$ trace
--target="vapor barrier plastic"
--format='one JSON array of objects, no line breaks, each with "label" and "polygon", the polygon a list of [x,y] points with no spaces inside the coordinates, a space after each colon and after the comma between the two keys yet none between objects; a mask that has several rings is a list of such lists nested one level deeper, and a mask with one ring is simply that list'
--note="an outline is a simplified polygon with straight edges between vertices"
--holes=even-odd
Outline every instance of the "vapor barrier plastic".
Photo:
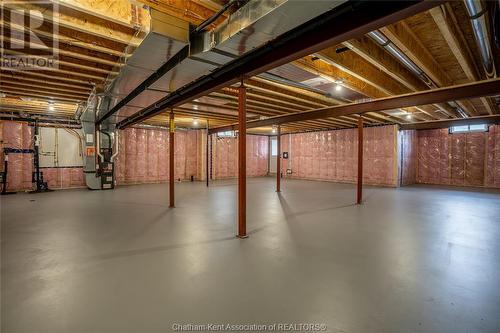
[{"label": "vapor barrier plastic", "polygon": [[[117,156],[115,167],[117,184],[123,184],[154,183],[167,181],[169,174],[169,134],[167,130],[157,129],[128,128],[120,132],[119,147],[119,152]],[[175,131],[175,179],[186,180],[192,177],[197,180],[198,170],[197,139],[199,131]]]},{"label": "vapor barrier plastic", "polygon": [[83,168],[79,167],[73,168],[41,168],[41,172],[43,172],[44,181],[47,182],[49,189],[64,189],[82,187],[86,186],[84,177]]},{"label": "vapor barrier plastic", "polygon": [[406,185],[415,184],[417,181],[417,174],[418,152],[418,139],[416,130],[405,130],[400,132],[401,146],[401,185]]},{"label": "vapor barrier plastic", "polygon": [[417,182],[427,184],[485,187],[500,187],[500,160],[499,156],[500,144],[499,125],[491,125],[488,132],[452,134],[446,129],[418,131],[418,151]]},{"label": "vapor barrier plastic", "polygon": [[[8,191],[13,191],[32,190],[33,155],[32,154],[8,154],[8,165],[7,188]],[[1,152],[2,150],[1,157],[2,164],[0,168],[4,170],[4,163],[3,148],[28,149],[33,149],[32,128],[26,122],[4,121],[0,121],[0,126],[2,129],[0,132]]]},{"label": "vapor barrier plastic", "polygon": [[[238,165],[238,143],[237,138],[218,138],[214,136],[212,139],[212,154],[213,178],[216,179],[233,178],[237,177]],[[265,176],[268,171],[269,140],[267,136],[247,135],[246,139],[247,149],[246,159],[247,167],[247,176],[252,177],[261,176]]]},{"label": "vapor barrier plastic", "polygon": [[487,163],[486,182],[486,186],[491,187],[495,187],[500,188],[500,125],[493,125],[495,126],[490,126],[489,130],[486,150],[487,152]]},{"label": "vapor barrier plastic", "polygon": [[[291,172],[288,176],[294,178],[343,182],[355,182],[357,177],[357,161],[358,133],[356,128],[343,130],[325,131],[287,135],[283,136],[281,147],[283,152],[288,152],[289,158],[283,161],[283,170]],[[364,172],[363,181],[368,184],[391,186],[397,186],[397,165],[396,136],[397,130],[396,126],[384,126],[382,127],[372,127],[364,129],[364,163]]]},{"label": "vapor barrier plastic", "polygon": [[439,129],[437,130],[426,130],[418,131],[418,156],[417,179],[417,183],[438,184],[450,184],[451,165],[450,162],[450,141],[448,135],[448,129]]}]

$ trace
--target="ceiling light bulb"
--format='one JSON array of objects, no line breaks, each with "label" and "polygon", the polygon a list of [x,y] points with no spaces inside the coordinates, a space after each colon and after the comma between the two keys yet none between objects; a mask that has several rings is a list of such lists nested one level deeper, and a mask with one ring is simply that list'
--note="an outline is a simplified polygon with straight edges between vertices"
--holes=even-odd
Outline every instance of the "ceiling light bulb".
[{"label": "ceiling light bulb", "polygon": [[272,133],[276,133],[276,129],[274,126],[272,129]]},{"label": "ceiling light bulb", "polygon": [[49,109],[50,111],[54,111],[55,109],[53,105],[51,105],[53,104],[49,105]]},{"label": "ceiling light bulb", "polygon": [[337,91],[341,91],[342,90],[342,86],[339,84],[338,83],[335,87],[336,92]]},{"label": "ceiling light bulb", "polygon": [[411,114],[407,114],[406,117],[407,120],[411,120],[412,119],[412,115]]},{"label": "ceiling light bulb", "polygon": [[194,126],[198,125],[198,119],[193,119],[193,125],[196,125]]}]

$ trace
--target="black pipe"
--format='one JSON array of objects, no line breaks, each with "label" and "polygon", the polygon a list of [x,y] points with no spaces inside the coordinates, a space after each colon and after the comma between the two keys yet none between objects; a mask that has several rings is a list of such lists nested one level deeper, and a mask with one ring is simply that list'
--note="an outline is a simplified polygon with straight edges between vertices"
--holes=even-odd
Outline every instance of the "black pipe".
[{"label": "black pipe", "polygon": [[209,184],[209,141],[210,137],[209,132],[209,122],[207,118],[207,125],[206,130],[207,128],[206,143],[206,185],[208,188]]},{"label": "black pipe", "polygon": [[213,15],[201,23],[193,32],[198,33],[208,26],[216,20],[223,14],[234,4],[238,2],[238,0],[231,0],[225,5],[217,12]]},{"label": "black pipe", "polygon": [[189,55],[189,45],[186,45],[173,56],[169,59],[159,68],[140,84],[110,110],[109,110],[96,121],[97,126],[105,120],[117,112],[128,103],[144,91],[151,85],[159,79],[165,74],[176,66]]},{"label": "black pipe", "polygon": [[7,194],[7,184],[8,166],[8,155],[5,155],[4,158],[4,168],[2,182],[3,185],[1,194],[3,195]]},{"label": "black pipe", "polygon": [[442,1],[387,1],[387,5],[376,1],[349,1],[283,34],[271,41],[214,70],[210,73],[176,90],[165,97],[119,122],[117,128],[122,129],[128,126],[135,124],[169,109],[222,87],[230,85],[243,77],[251,77],[301,57],[318,51],[329,45],[342,42],[368,32],[372,30],[400,20],[409,16],[440,5]]}]

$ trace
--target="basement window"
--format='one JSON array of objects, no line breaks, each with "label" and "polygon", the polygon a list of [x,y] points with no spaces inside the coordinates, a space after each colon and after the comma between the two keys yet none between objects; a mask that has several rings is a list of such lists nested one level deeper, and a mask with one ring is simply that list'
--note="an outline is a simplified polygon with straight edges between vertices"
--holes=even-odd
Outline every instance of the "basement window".
[{"label": "basement window", "polygon": [[217,137],[235,137],[236,135],[235,136],[235,131],[227,131],[223,132],[219,132],[217,133]]},{"label": "basement window", "polygon": [[272,139],[271,142],[271,156],[274,157],[278,155],[277,142],[277,140],[276,139]]},{"label": "basement window", "polygon": [[454,126],[450,128],[450,133],[453,134],[465,133],[476,132],[487,132],[488,128],[487,124],[476,124],[474,125],[468,125]]}]

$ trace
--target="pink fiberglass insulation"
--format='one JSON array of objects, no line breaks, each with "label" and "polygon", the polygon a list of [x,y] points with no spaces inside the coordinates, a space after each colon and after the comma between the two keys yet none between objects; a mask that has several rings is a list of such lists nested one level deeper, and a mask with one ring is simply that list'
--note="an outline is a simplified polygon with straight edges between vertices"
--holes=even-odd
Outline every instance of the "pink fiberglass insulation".
[{"label": "pink fiberglass insulation", "polygon": [[465,146],[465,186],[483,186],[485,182],[485,158],[487,134],[485,133],[470,133],[466,135]]},{"label": "pink fiberglass insulation", "polygon": [[126,156],[125,152],[126,138],[126,131],[121,131],[119,132],[118,141],[118,150],[119,152],[114,161],[115,163],[114,167],[115,171],[115,178],[117,183],[124,183],[126,176]]},{"label": "pink fiberglass insulation", "polygon": [[124,158],[125,166],[125,183],[136,183],[137,181],[136,171],[137,167],[137,141],[136,128],[128,128],[122,132],[125,137],[125,160]]},{"label": "pink fiberglass insulation", "polygon": [[186,133],[179,131],[175,133],[174,144],[175,142],[175,154],[174,152],[175,170],[174,175],[176,180],[181,179],[181,180],[186,178],[185,168],[186,164]]},{"label": "pink fiberglass insulation", "polygon": [[257,176],[263,176],[267,174],[268,152],[268,137],[264,136],[249,135],[247,138],[247,175],[252,177]]},{"label": "pink fiberglass insulation", "polygon": [[418,183],[437,184],[450,184],[450,176],[451,172],[450,167],[450,142],[447,129],[439,129],[437,130],[426,130],[418,131],[418,155],[417,178]]},{"label": "pink fiberglass insulation", "polygon": [[500,138],[498,125],[491,125],[488,132],[449,134],[448,129],[418,131],[418,153],[417,182],[421,183],[442,185],[473,186],[500,187],[500,165],[499,160]]},{"label": "pink fiberglass insulation", "polygon": [[[282,154],[286,152],[287,153],[289,154],[290,150],[290,145],[291,135],[287,134],[281,136],[281,150]],[[283,175],[286,175],[287,169],[289,169],[289,159],[282,158],[281,163],[281,171]]]},{"label": "pink fiberglass insulation", "polygon": [[[151,183],[168,181],[169,172],[169,134],[167,130],[157,129],[129,128],[120,132],[119,153],[117,157],[115,167],[117,184]],[[198,131],[177,131],[175,134],[175,179],[179,179],[183,180],[190,179],[192,174],[196,180],[198,174],[197,139]]]},{"label": "pink fiberglass insulation", "polygon": [[[212,138],[213,163],[213,175],[214,179],[234,178],[237,177],[238,167],[238,143],[237,138]],[[247,135],[247,176],[252,177],[267,175],[268,151],[268,136]]]},{"label": "pink fiberglass insulation", "polygon": [[491,187],[495,187],[500,188],[500,125],[494,125],[489,128],[487,143],[487,165],[486,182],[486,186]]},{"label": "pink fiberglass insulation", "polygon": [[[291,177],[306,179],[345,182],[355,182],[357,175],[357,128],[344,130],[326,131],[288,135],[283,137],[282,144],[283,151],[288,151],[289,159],[283,161],[283,170],[292,169]],[[395,126],[384,126],[382,127],[372,127],[364,129],[364,182],[370,184],[394,186],[397,184],[396,153],[395,147],[397,130]]]},{"label": "pink fiberglass insulation", "polygon": [[158,149],[158,181],[162,182],[168,180],[169,170],[169,162],[168,147],[169,139],[167,131],[157,131],[158,141],[157,139]]},{"label": "pink fiberglass insulation", "polygon": [[377,184],[382,185],[397,186],[398,179],[397,154],[397,126],[381,126],[379,127],[369,127],[364,130],[364,174],[363,181],[369,184]]},{"label": "pink fiberglass insulation", "polygon": [[237,139],[233,138],[220,138],[214,137],[212,143],[213,141],[213,162],[214,172],[213,176],[215,180],[216,179],[232,178],[237,176],[237,167],[236,163],[237,149]]},{"label": "pink fiberglass insulation", "polygon": [[[19,154],[9,154],[8,161],[7,190],[11,191],[32,190],[32,181],[33,159],[32,154]],[[32,149],[32,129],[26,122],[2,121],[1,124],[2,129],[1,134],[2,148],[28,149]]]},{"label": "pink fiberglass insulation", "polygon": [[198,137],[201,131],[191,131],[187,132],[185,146],[185,157],[186,161],[185,166],[185,178],[189,179],[192,177],[197,180],[198,172]]},{"label": "pink fiberglass insulation", "polygon": [[136,154],[135,158],[136,160],[135,181],[138,183],[146,183],[147,163],[147,135],[145,129],[136,129]]},{"label": "pink fiberglass insulation", "polygon": [[416,174],[417,169],[418,147],[418,139],[416,130],[405,130],[400,132],[401,134],[401,160],[402,167],[401,171],[402,175],[401,174],[402,181],[401,185],[408,185],[416,183],[417,179]]},{"label": "pink fiberglass insulation", "polygon": [[50,189],[63,189],[79,187],[84,187],[86,186],[83,173],[83,168],[77,167],[79,168],[42,168],[41,170],[43,173],[44,179],[47,183]]},{"label": "pink fiberglass insulation", "polygon": [[159,162],[158,164],[159,154],[159,131],[151,130],[147,132],[147,156],[146,154],[147,160],[147,167],[146,182],[154,182],[159,180],[159,175],[158,170]]}]

